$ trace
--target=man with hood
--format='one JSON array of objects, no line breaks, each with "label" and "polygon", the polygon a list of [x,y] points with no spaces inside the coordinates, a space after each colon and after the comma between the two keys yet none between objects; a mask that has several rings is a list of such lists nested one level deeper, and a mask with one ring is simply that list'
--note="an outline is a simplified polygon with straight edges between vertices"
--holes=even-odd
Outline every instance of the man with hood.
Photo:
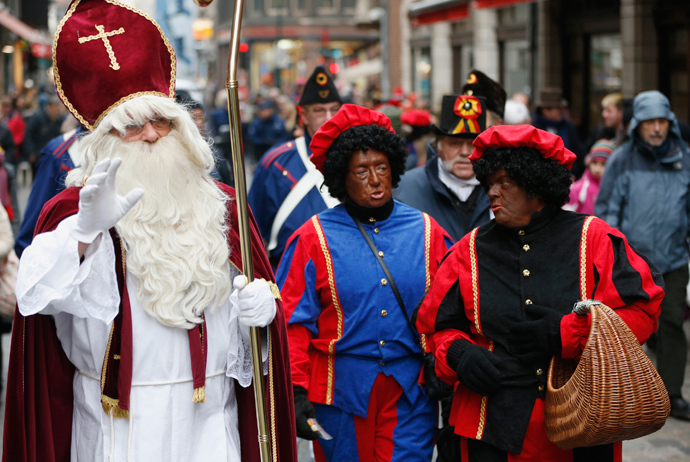
[{"label": "man with hood", "polygon": [[304,136],[277,145],[264,154],[257,166],[248,198],[249,204],[255,213],[261,234],[266,243],[272,269],[276,270],[288,239],[301,225],[314,215],[339,203],[329,195],[326,187],[322,187],[323,176],[308,159],[311,154],[309,145],[315,132],[340,109],[342,102],[334,83],[324,67],[317,66],[307,82],[298,105],[300,123],[304,128]]},{"label": "man with hood", "polygon": [[677,118],[670,108],[669,100],[660,91],[645,91],[636,96],[633,103],[633,115],[629,129],[630,139],[616,149],[608,162],[595,208],[595,214],[623,232],[634,247],[654,264],[663,275],[667,295],[662,303],[657,336],[657,369],[665,384],[671,399],[671,416],[690,421],[690,405],[681,395],[687,356],[687,343],[682,326],[688,280],[688,238],[690,231],[690,151],[681,137]]}]

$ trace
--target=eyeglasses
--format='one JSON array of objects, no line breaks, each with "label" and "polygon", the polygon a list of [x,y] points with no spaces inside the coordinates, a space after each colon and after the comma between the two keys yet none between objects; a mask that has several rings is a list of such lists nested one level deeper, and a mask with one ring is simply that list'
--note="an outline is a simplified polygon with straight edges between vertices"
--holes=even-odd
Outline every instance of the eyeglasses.
[{"label": "eyeglasses", "polygon": [[137,124],[133,124],[125,126],[125,136],[135,136],[139,134],[144,130],[146,123],[150,123],[153,128],[157,131],[163,131],[168,130],[173,126],[173,121],[169,119],[160,117],[150,119],[145,123],[141,125]]}]

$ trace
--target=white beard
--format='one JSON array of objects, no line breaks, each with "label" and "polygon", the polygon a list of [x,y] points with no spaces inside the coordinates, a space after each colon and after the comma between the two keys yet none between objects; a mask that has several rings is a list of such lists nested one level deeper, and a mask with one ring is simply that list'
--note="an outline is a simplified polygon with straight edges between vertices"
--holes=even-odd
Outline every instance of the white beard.
[{"label": "white beard", "polygon": [[231,288],[228,272],[229,251],[226,235],[226,203],[229,199],[212,181],[202,165],[192,155],[174,128],[170,134],[153,143],[115,141],[110,157],[124,159],[116,177],[116,189],[122,196],[137,186],[145,189],[144,197],[115,225],[126,251],[126,264],[130,274],[135,278],[138,287],[137,294],[147,313],[164,325],[189,329],[202,322],[201,314],[208,307],[214,307],[228,300]]}]

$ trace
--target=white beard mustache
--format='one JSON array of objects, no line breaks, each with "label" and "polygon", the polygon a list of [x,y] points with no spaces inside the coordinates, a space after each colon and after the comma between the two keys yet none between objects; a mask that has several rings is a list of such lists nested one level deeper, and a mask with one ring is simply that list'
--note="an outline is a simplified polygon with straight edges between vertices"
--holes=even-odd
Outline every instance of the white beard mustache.
[{"label": "white beard mustache", "polygon": [[442,160],[442,164],[444,169],[449,173],[452,173],[453,169],[453,167],[455,164],[460,162],[465,163],[470,163],[468,159],[465,157],[459,155],[454,158],[446,161],[447,160]]},{"label": "white beard mustache", "polygon": [[215,185],[208,174],[186,147],[174,129],[170,134],[153,143],[116,141],[110,157],[124,159],[116,177],[116,187],[119,194],[125,194],[135,187],[143,188],[145,193],[141,200],[119,221],[116,227],[127,253],[126,262],[128,270],[137,282],[137,294],[146,312],[164,325],[189,329],[202,322],[202,313],[208,307],[214,307],[228,300],[231,288],[227,267],[229,255],[226,234],[226,201],[230,199]]}]

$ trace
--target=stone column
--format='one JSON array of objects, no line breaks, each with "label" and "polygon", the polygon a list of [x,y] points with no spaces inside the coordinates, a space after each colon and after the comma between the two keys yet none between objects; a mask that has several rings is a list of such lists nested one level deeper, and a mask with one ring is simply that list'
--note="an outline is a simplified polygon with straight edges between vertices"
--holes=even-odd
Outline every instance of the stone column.
[{"label": "stone column", "polygon": [[441,102],[442,95],[452,93],[452,82],[454,77],[452,74],[452,60],[451,27],[449,22],[437,22],[432,25],[431,44],[431,99],[430,104],[432,108]]},{"label": "stone column", "polygon": [[653,17],[653,10],[656,4],[656,0],[621,0],[621,35],[623,60],[622,89],[625,97],[633,97],[641,91],[656,89],[658,85],[658,48],[657,35]]},{"label": "stone column", "polygon": [[400,84],[406,94],[413,90],[412,85],[412,53],[410,43],[412,35],[410,20],[408,15],[409,7],[413,0],[402,0],[399,11],[400,37]]},{"label": "stone column", "polygon": [[[496,9],[470,9],[471,21],[473,36],[473,44],[474,68],[481,71],[491,78],[497,81],[501,80],[499,75],[499,49],[496,31],[498,23]],[[462,79],[466,76],[454,76],[455,79]]]},{"label": "stone column", "polygon": [[546,87],[553,86],[560,87],[563,81],[562,76],[562,44],[560,38],[561,32],[558,26],[559,5],[558,1],[552,0],[548,2],[541,2],[538,4],[537,35],[537,41],[538,45],[537,52],[536,88],[533,89],[532,101],[534,101],[538,95],[540,90]]},{"label": "stone column", "polygon": [[401,68],[402,70],[401,58],[402,48],[401,25],[401,6],[399,1],[388,1],[388,16],[389,20],[388,25],[389,74],[390,90],[391,94],[402,83]]}]

